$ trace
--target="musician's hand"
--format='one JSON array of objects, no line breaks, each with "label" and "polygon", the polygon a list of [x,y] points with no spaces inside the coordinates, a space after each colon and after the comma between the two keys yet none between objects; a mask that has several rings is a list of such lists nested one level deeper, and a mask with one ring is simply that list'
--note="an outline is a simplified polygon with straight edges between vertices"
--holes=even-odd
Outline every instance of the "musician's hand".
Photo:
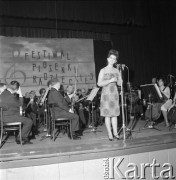
[{"label": "musician's hand", "polygon": [[74,100],[77,101],[79,100],[79,98],[75,93],[74,98]]}]

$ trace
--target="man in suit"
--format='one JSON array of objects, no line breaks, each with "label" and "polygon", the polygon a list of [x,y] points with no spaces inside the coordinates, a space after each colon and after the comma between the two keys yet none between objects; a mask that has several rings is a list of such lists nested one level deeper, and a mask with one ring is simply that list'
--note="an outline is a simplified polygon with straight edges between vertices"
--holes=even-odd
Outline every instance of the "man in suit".
[{"label": "man in suit", "polygon": [[60,83],[58,79],[52,79],[51,81],[51,85],[52,87],[49,93],[48,98],[48,104],[54,104],[55,108],[55,117],[62,117],[67,118],[72,120],[72,127],[73,139],[80,139],[79,134],[77,133],[79,129],[79,116],[77,114],[71,113],[69,112],[69,108],[68,104],[65,100],[64,98],[59,91],[60,87]]},{"label": "man in suit", "polygon": [[[5,109],[3,113],[4,121],[5,122],[22,122],[23,127],[22,128],[22,136],[23,144],[33,144],[29,141],[28,136],[31,130],[32,124],[32,120],[26,117],[21,116],[20,113],[20,106],[22,106],[23,98],[20,87],[20,84],[16,81],[12,81],[6,91],[5,89],[0,95],[0,106],[5,107]],[[16,140],[17,144],[20,144],[19,135]],[[1,90],[3,88],[1,87],[0,87]]]}]

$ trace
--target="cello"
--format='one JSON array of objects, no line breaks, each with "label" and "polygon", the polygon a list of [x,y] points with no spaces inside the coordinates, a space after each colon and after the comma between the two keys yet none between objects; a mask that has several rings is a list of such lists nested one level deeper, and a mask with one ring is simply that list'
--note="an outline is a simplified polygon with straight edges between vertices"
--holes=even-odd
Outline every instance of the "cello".
[{"label": "cello", "polygon": [[[158,102],[151,102],[151,97],[149,97],[149,101],[147,109],[145,113],[145,117],[150,119],[150,118],[154,121],[156,121],[161,115],[161,106],[169,99],[170,95],[170,93],[166,94],[168,93],[165,93],[165,89],[166,91],[167,89],[166,90],[167,86],[165,86],[162,84],[160,83],[163,82],[161,78],[160,81],[159,85],[160,85],[158,89],[162,96],[161,100]],[[163,90],[162,88],[163,86]]]}]

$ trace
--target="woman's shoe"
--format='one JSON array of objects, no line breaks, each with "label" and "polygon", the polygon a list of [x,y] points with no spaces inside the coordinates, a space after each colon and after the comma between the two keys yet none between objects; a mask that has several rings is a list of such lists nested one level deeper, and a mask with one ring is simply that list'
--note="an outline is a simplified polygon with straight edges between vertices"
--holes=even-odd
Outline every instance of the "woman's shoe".
[{"label": "woman's shoe", "polygon": [[118,140],[120,139],[119,135],[114,135],[114,137],[117,141]]},{"label": "woman's shoe", "polygon": [[170,125],[167,121],[166,126],[167,127],[171,126]]},{"label": "woman's shoe", "polygon": [[109,141],[114,141],[114,139],[113,138],[109,138]]}]

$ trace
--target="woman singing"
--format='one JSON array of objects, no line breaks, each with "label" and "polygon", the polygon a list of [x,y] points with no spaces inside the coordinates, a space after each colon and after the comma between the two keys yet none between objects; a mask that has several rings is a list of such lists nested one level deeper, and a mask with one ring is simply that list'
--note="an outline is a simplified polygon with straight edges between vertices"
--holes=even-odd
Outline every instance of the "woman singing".
[{"label": "woman singing", "polygon": [[[119,54],[117,50],[110,50],[108,54],[107,61],[107,66],[100,70],[99,76],[98,79],[98,86],[102,87],[102,90],[100,104],[100,115],[105,117],[105,122],[108,133],[109,139],[111,141],[113,141],[113,138],[119,139],[119,136],[117,130],[117,116],[121,115],[120,114],[119,99],[119,94],[117,89],[117,85],[121,86],[120,85],[122,80],[120,74],[119,70],[116,68],[114,68],[114,64],[117,63],[117,60],[119,56]],[[113,133],[112,135],[111,129],[111,123],[112,125]]]}]

